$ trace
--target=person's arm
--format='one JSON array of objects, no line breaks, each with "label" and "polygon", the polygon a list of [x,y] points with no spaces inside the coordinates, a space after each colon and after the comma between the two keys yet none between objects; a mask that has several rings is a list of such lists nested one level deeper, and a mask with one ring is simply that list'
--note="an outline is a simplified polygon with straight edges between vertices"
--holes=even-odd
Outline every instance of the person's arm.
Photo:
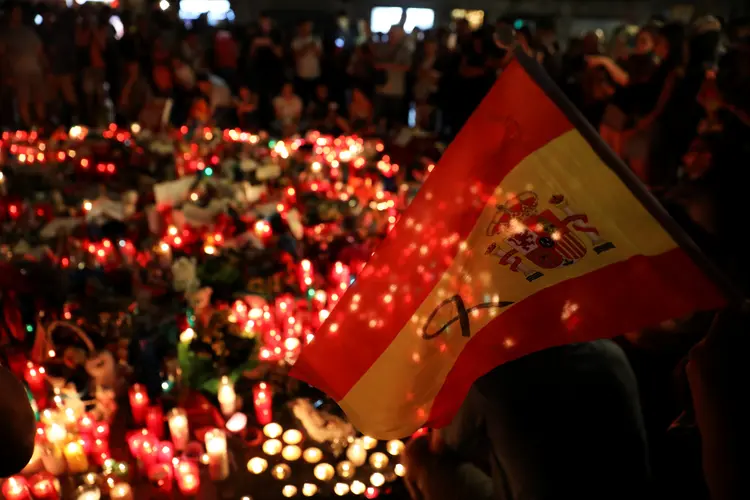
[{"label": "person's arm", "polygon": [[629,74],[609,57],[596,55],[594,56],[587,56],[586,60],[590,67],[603,67],[617,84],[623,87],[629,85]]},{"label": "person's arm", "polygon": [[667,78],[661,91],[656,104],[653,110],[640,120],[638,121],[637,126],[638,129],[646,129],[656,121],[661,115],[670,99],[678,78],[677,72],[672,71]]}]

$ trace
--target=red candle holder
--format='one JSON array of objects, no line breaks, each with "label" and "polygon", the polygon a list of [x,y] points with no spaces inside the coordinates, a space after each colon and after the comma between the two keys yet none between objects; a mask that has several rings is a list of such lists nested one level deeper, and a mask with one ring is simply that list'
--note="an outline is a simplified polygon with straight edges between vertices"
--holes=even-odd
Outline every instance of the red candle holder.
[{"label": "red candle holder", "polygon": [[32,498],[27,480],[21,476],[11,476],[3,483],[2,490],[3,495],[6,500],[32,500]]},{"label": "red candle holder", "polygon": [[128,444],[130,452],[133,457],[137,459],[140,457],[141,449],[143,441],[151,434],[146,429],[142,429],[137,431],[133,431],[126,434],[126,440]]},{"label": "red candle holder", "polygon": [[140,425],[144,423],[145,419],[146,410],[149,404],[149,398],[145,388],[140,384],[134,384],[129,391],[129,399],[133,418],[136,424]]},{"label": "red candle holder", "polygon": [[200,486],[200,480],[198,468],[196,465],[188,461],[180,461],[175,468],[175,476],[178,487],[181,493],[186,496],[193,496],[198,493]]},{"label": "red candle holder", "polygon": [[158,405],[148,407],[146,414],[146,426],[149,432],[161,440],[164,434],[164,417],[162,407]]},{"label": "red candle holder", "polygon": [[172,466],[167,464],[155,464],[147,467],[147,476],[151,485],[155,487],[159,492],[166,493],[171,493],[173,488],[173,475]]},{"label": "red candle holder", "polygon": [[52,475],[46,472],[41,472],[29,478],[29,481],[31,492],[35,500],[59,500],[61,497],[61,488],[59,480]]},{"label": "red candle holder", "polygon": [[78,429],[80,434],[93,434],[96,423],[93,417],[88,413],[84,413],[80,418],[78,422]]},{"label": "red candle holder", "polygon": [[93,432],[93,437],[97,439],[107,440],[109,436],[110,432],[110,425],[106,422],[100,422],[95,425]]},{"label": "red candle holder", "polygon": [[24,378],[32,394],[37,395],[43,395],[46,389],[46,372],[44,367],[38,366],[31,362],[27,362],[27,367],[24,374]]},{"label": "red candle holder", "polygon": [[272,418],[272,400],[273,392],[271,387],[266,382],[260,382],[253,387],[253,397],[256,415],[256,419],[259,425],[265,425],[271,422]]},{"label": "red candle holder", "polygon": [[158,450],[157,459],[158,463],[171,465],[172,461],[174,457],[174,445],[169,441],[162,441],[159,443]]}]

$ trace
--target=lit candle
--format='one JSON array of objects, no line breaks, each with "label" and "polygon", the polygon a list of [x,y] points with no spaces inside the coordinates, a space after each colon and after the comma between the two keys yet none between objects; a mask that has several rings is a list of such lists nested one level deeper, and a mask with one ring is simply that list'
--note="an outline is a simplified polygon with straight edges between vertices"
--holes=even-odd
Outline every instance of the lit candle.
[{"label": "lit candle", "polygon": [[89,466],[88,460],[82,445],[77,441],[72,441],[65,446],[63,452],[66,460],[69,473],[74,474],[85,472]]},{"label": "lit candle", "polygon": [[188,420],[185,411],[179,408],[174,408],[169,415],[168,424],[171,436],[175,446],[175,449],[181,451],[185,449],[189,440],[189,433]]},{"label": "lit candle", "polygon": [[346,454],[347,458],[357,467],[362,466],[365,462],[367,457],[367,453],[363,443],[361,439],[356,439],[348,448]]},{"label": "lit candle", "polygon": [[106,422],[99,422],[94,428],[93,433],[93,437],[97,439],[105,440],[109,437],[110,431],[110,425]]},{"label": "lit candle", "polygon": [[394,456],[398,456],[403,452],[404,448],[404,443],[399,440],[391,440],[386,444],[386,448],[388,453]]},{"label": "lit candle", "polygon": [[36,500],[59,500],[61,488],[59,480],[50,474],[48,473],[38,473],[30,478],[29,482],[31,486],[31,492]]},{"label": "lit candle", "polygon": [[348,479],[354,476],[356,468],[351,462],[347,461],[343,461],[337,464],[336,470],[339,476],[345,479]]},{"label": "lit candle", "polygon": [[205,437],[206,449],[209,459],[209,473],[212,480],[223,480],[227,478],[229,474],[229,462],[227,448],[226,435],[221,429],[212,429],[206,433]]},{"label": "lit candle", "polygon": [[146,412],[146,426],[149,432],[159,439],[163,439],[164,429],[164,419],[162,407],[158,405],[153,406],[149,406]]},{"label": "lit candle", "polygon": [[247,469],[252,473],[257,475],[262,473],[267,469],[268,463],[264,458],[258,457],[254,457],[248,461],[247,465]]},{"label": "lit candle", "polygon": [[291,474],[291,468],[286,464],[277,464],[272,470],[272,475],[275,479],[282,480],[287,479]]},{"label": "lit candle", "polygon": [[397,476],[402,477],[404,477],[406,473],[406,469],[404,465],[399,463],[394,466],[394,472]]},{"label": "lit candle", "polygon": [[293,445],[299,444],[302,441],[303,437],[302,433],[296,429],[290,429],[285,431],[282,438],[285,443]]},{"label": "lit candle", "polygon": [[141,443],[141,449],[138,457],[146,469],[150,466],[155,464],[158,462],[158,458],[160,451],[160,442],[154,435],[149,435],[144,437]]},{"label": "lit candle", "polygon": [[126,435],[126,440],[128,444],[131,455],[135,458],[139,458],[141,452],[141,448],[143,440],[151,434],[145,429],[140,430],[131,432]]},{"label": "lit candle", "polygon": [[311,497],[315,495],[318,491],[318,487],[315,484],[311,483],[304,483],[302,488],[302,492],[303,496],[307,497]]},{"label": "lit candle", "polygon": [[365,498],[371,500],[377,498],[379,495],[379,489],[371,486],[367,488],[364,494]]},{"label": "lit candle", "polygon": [[77,488],[74,494],[74,500],[100,500],[101,496],[101,490],[97,486],[93,485],[82,485]]},{"label": "lit candle", "polygon": [[45,393],[46,385],[45,368],[38,366],[31,362],[28,362],[26,371],[24,375],[24,378],[32,394],[36,397]]},{"label": "lit candle", "polygon": [[360,495],[364,493],[366,489],[366,488],[365,484],[360,481],[356,480],[352,482],[350,489],[351,493],[355,495]]},{"label": "lit candle", "polygon": [[173,479],[172,464],[156,464],[151,466],[147,470],[147,475],[150,483],[159,491],[165,493],[171,493],[173,484]]},{"label": "lit candle", "polygon": [[266,382],[261,382],[253,387],[253,391],[254,405],[256,413],[256,419],[259,425],[265,425],[271,422],[272,414],[272,389]]},{"label": "lit candle", "polygon": [[362,443],[365,449],[366,450],[370,450],[376,447],[378,443],[376,439],[366,435],[362,437]]},{"label": "lit candle", "polygon": [[280,453],[282,449],[282,444],[279,440],[275,439],[272,439],[265,441],[262,447],[264,453],[270,456],[276,455]]},{"label": "lit candle", "polygon": [[123,482],[119,482],[114,485],[111,489],[110,494],[110,500],[133,500],[134,498],[131,486],[128,484]]},{"label": "lit candle", "polygon": [[285,485],[282,490],[282,495],[287,498],[289,498],[294,497],[297,493],[297,488],[293,485]]},{"label": "lit candle", "polygon": [[219,384],[217,397],[221,408],[222,413],[225,417],[229,417],[235,412],[236,406],[236,395],[233,382],[226,376],[222,376]]},{"label": "lit candle", "polygon": [[180,461],[175,468],[176,477],[178,488],[183,495],[190,496],[196,495],[200,486],[200,482],[198,470],[196,465],[187,461]]},{"label": "lit candle", "polygon": [[275,423],[270,423],[264,426],[263,433],[269,438],[273,439],[277,438],[282,435],[283,430],[282,426],[274,422]]},{"label": "lit candle", "polygon": [[174,448],[173,444],[169,441],[161,441],[158,448],[157,459],[159,463],[164,464],[171,464],[174,457]]},{"label": "lit candle", "polygon": [[322,451],[318,448],[312,447],[305,450],[303,454],[303,458],[307,463],[314,464],[319,462],[322,458]]},{"label": "lit candle", "polygon": [[96,424],[94,420],[90,414],[84,413],[81,417],[78,422],[78,429],[79,433],[84,434],[93,434],[94,429]]},{"label": "lit candle", "polygon": [[227,421],[225,426],[228,431],[234,434],[242,433],[246,429],[247,423],[247,417],[244,413],[238,412],[231,416]]},{"label": "lit candle", "polygon": [[337,483],[334,487],[334,493],[339,496],[344,496],[348,494],[350,490],[348,484],[344,483]]},{"label": "lit candle", "polygon": [[333,478],[334,474],[334,467],[327,463],[322,463],[317,465],[314,469],[314,474],[316,478],[322,481],[328,481]]},{"label": "lit candle", "polygon": [[129,399],[133,418],[136,424],[144,424],[146,411],[149,404],[149,397],[144,387],[140,384],[134,384],[129,391]]},{"label": "lit candle", "polygon": [[370,457],[369,462],[373,469],[377,470],[381,470],[388,466],[389,460],[387,456],[383,453],[379,452],[374,452]]},{"label": "lit candle", "polygon": [[28,484],[25,478],[21,476],[12,476],[4,482],[2,489],[3,496],[8,500],[31,500],[32,498],[28,488]]},{"label": "lit candle", "polygon": [[68,433],[64,425],[57,422],[52,422],[46,427],[45,432],[46,438],[49,443],[56,446],[60,445],[67,439]]},{"label": "lit candle", "polygon": [[378,487],[382,486],[385,482],[385,478],[383,474],[379,472],[374,472],[370,477],[370,482],[373,486]]},{"label": "lit candle", "polygon": [[282,456],[285,460],[290,461],[295,461],[299,459],[301,455],[301,450],[299,446],[293,445],[288,445],[283,448],[282,452]]}]

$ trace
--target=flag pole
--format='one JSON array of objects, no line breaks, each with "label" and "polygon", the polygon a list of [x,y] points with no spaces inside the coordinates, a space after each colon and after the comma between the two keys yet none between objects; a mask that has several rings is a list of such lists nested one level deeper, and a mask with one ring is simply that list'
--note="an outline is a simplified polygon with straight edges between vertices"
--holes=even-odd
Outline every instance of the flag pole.
[{"label": "flag pole", "polygon": [[500,30],[496,35],[497,43],[512,51],[515,58],[526,72],[562,112],[584,138],[607,167],[615,173],[636,198],[667,232],[673,239],[724,294],[730,305],[742,305],[746,300],[743,294],[736,286],[701,250],[651,193],[634,173],[610,148],[572,102],[566,96],[537,61],[526,53],[515,41],[512,30]]}]

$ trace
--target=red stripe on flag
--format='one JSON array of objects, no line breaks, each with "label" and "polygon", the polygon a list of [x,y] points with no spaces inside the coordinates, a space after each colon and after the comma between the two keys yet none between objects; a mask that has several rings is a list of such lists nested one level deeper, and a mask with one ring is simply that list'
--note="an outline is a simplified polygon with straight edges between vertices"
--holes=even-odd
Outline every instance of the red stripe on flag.
[{"label": "red stripe on flag", "polygon": [[[411,205],[362,272],[366,286],[361,288],[359,280],[349,289],[316,335],[316,339],[303,350],[292,371],[291,375],[319,388],[339,401],[372,365],[395,338],[455,258],[459,244],[472,230],[487,201],[505,176],[523,159],[546,144],[573,128],[571,123],[517,63],[513,63],[496,83],[447,150]],[[384,295],[391,295],[392,301],[383,302]],[[359,294],[359,301],[353,304],[354,294]]]},{"label": "red stripe on flag", "polygon": [[[427,426],[440,427],[447,425],[460,406],[474,381],[503,363],[549,347],[610,337],[629,332],[646,325],[656,325],[665,318],[679,318],[695,310],[711,310],[725,305],[725,300],[716,287],[681,249],[675,249],[653,257],[637,256],[545,289],[522,301],[500,315],[474,336],[460,354],[433,403]],[[572,311],[571,304],[577,305],[575,314],[566,317],[565,313]]]}]

